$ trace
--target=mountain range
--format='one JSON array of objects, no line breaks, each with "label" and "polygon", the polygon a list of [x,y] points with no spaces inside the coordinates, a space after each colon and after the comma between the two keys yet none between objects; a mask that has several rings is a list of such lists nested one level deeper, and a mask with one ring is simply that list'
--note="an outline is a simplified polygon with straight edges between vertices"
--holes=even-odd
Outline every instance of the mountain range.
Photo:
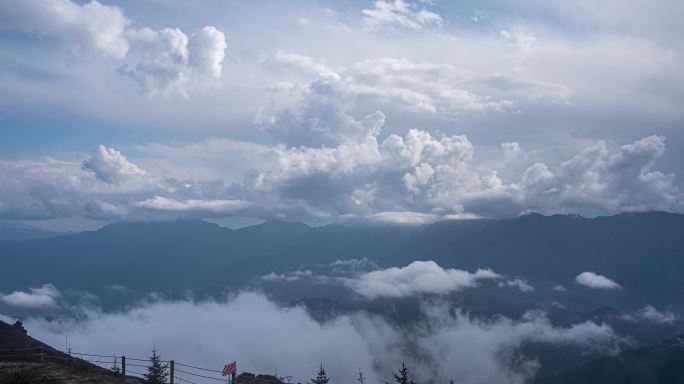
[{"label": "mountain range", "polygon": [[0,290],[23,289],[47,283],[94,292],[103,291],[107,286],[118,285],[144,291],[182,291],[186,289],[200,290],[218,284],[236,286],[268,273],[289,271],[342,260],[367,258],[382,268],[405,265],[416,260],[433,260],[444,268],[457,268],[473,271],[479,268],[490,268],[500,274],[523,277],[541,285],[575,287],[574,280],[579,273],[589,271],[607,276],[621,285],[622,289],[611,292],[596,290],[595,297],[610,295],[622,305],[638,307],[644,303],[660,306],[679,306],[684,293],[684,282],[679,275],[684,268],[684,214],[649,212],[590,218],[568,215],[547,216],[531,214],[512,219],[490,220],[445,221],[423,226],[378,225],[358,226],[336,224],[316,227],[294,222],[269,222],[236,230],[199,220],[160,222],[120,222],[96,230],[39,239],[1,241],[0,246]]},{"label": "mountain range", "polygon": [[52,237],[60,235],[62,233],[16,222],[5,220],[0,220],[0,241],[7,240],[22,240],[42,238]]}]

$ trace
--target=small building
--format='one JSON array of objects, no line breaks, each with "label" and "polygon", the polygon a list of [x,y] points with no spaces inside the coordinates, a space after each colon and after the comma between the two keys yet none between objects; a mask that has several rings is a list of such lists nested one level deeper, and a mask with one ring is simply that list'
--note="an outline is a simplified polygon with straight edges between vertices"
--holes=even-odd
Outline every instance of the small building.
[{"label": "small building", "polygon": [[238,375],[235,380],[234,384],[284,384],[283,380],[274,375],[258,374],[256,375],[252,373],[248,372],[243,372]]}]

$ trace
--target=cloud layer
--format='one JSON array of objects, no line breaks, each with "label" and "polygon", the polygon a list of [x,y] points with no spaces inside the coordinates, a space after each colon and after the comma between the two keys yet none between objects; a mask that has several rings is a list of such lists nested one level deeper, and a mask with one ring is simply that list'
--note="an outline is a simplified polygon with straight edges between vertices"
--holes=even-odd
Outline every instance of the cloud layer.
[{"label": "cloud layer", "polygon": [[302,307],[280,307],[259,294],[242,293],[225,302],[160,301],[116,313],[87,312],[80,320],[59,319],[53,322],[36,318],[23,321],[32,336],[54,345],[62,345],[67,328],[73,351],[102,354],[125,354],[130,357],[146,357],[154,344],[164,357],[188,364],[219,369],[227,360],[237,359],[240,370],[266,373],[276,371],[282,375],[293,375],[293,381],[307,381],[322,360],[334,381],[339,382],[354,380],[359,367],[373,383],[387,379],[402,359],[407,359],[417,379],[423,381],[443,381],[452,376],[467,384],[498,382],[524,383],[538,371],[538,363],[520,355],[520,348],[530,344],[548,344],[568,347],[580,351],[613,353],[621,341],[608,326],[587,322],[564,328],[554,327],[541,313],[530,313],[518,321],[501,318],[494,320],[483,320],[471,318],[459,312],[452,313],[439,305],[425,308],[431,327],[416,325],[416,329],[402,330],[377,317],[361,313],[340,316],[323,323],[315,322]]},{"label": "cloud layer", "polygon": [[444,219],[461,219],[483,217],[510,217],[531,211],[547,213],[578,213],[590,216],[628,211],[664,210],[677,212],[682,210],[682,195],[672,175],[654,169],[654,163],[665,152],[665,138],[658,136],[646,137],[611,151],[605,142],[597,142],[555,166],[539,161],[530,162],[529,156],[516,143],[504,143],[500,156],[510,162],[520,162],[522,173],[504,182],[496,168],[488,169],[475,161],[475,147],[465,135],[434,136],[426,131],[411,128],[404,136],[392,134],[380,140],[385,115],[377,111],[360,121],[347,116],[335,137],[318,129],[333,146],[264,146],[252,143],[228,142],[220,144],[237,149],[230,155],[240,160],[231,172],[236,174],[232,181],[221,178],[205,180],[187,175],[181,179],[151,172],[131,161],[116,149],[100,146],[82,164],[52,160],[37,162],[5,161],[0,164],[0,172],[8,182],[0,192],[0,217],[10,219],[51,218],[75,215],[98,219],[112,219],[221,216],[236,214],[266,218],[288,216],[292,218],[324,220],[368,220],[406,224],[422,224]]},{"label": "cloud layer", "polygon": [[[494,1],[475,10],[423,1],[385,0],[340,4],[336,9],[274,5],[265,12],[260,6],[218,3],[206,8],[162,3],[110,5],[67,0],[0,2],[0,29],[3,33],[0,102],[0,140],[13,148],[3,147],[0,175],[6,182],[0,190],[0,218],[22,219],[79,217],[110,220],[235,215],[329,221],[369,220],[408,224],[481,217],[510,217],[532,211],[592,216],[627,211],[683,211],[681,163],[681,91],[684,87],[681,41],[670,38],[683,32],[674,17],[682,4],[667,0],[645,18],[638,10],[641,3],[592,5],[581,16],[567,1],[541,6],[524,3],[513,10],[507,2]],[[58,138],[68,137],[75,147],[66,152]],[[62,136],[72,125],[79,133]],[[134,131],[122,136],[120,129]]]}]

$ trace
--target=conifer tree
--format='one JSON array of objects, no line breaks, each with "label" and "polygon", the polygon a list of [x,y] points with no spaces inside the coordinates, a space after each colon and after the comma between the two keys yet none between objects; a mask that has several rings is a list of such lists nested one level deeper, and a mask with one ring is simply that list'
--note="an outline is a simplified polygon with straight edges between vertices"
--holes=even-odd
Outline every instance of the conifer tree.
[{"label": "conifer tree", "polygon": [[409,371],[407,366],[404,361],[402,361],[401,368],[394,374],[395,382],[398,384],[416,384],[413,380],[409,378]]},{"label": "conifer tree", "polygon": [[161,356],[157,352],[155,347],[153,347],[152,354],[150,358],[150,364],[147,368],[147,372],[144,376],[144,382],[147,384],[165,384],[169,375],[168,370],[168,364],[161,361]]},{"label": "conifer tree", "polygon": [[116,356],[115,356],[113,361],[113,365],[111,366],[110,370],[118,376],[121,375],[121,369],[118,364]]},{"label": "conifer tree", "polygon": [[321,364],[319,368],[318,373],[316,377],[311,379],[311,384],[326,384],[329,382],[329,378],[328,378],[324,367],[322,363]]},{"label": "conifer tree", "polygon": [[366,379],[363,373],[359,367],[358,374],[358,376],[356,380],[360,383],[358,384],[365,384],[365,381]]}]

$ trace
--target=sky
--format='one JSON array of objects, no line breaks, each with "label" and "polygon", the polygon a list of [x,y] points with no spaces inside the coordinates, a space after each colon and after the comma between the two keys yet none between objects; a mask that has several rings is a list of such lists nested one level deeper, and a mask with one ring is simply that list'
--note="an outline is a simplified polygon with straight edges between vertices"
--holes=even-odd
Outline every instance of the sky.
[{"label": "sky", "polygon": [[284,219],[315,223],[363,221],[420,224],[445,219],[504,218],[534,212],[591,216],[648,210],[683,211],[684,95],[684,27],[678,18],[684,11],[681,1],[428,1],[160,1],[140,1],[0,0],[0,217],[62,230],[96,227],[114,221],[202,218],[221,222]]}]

